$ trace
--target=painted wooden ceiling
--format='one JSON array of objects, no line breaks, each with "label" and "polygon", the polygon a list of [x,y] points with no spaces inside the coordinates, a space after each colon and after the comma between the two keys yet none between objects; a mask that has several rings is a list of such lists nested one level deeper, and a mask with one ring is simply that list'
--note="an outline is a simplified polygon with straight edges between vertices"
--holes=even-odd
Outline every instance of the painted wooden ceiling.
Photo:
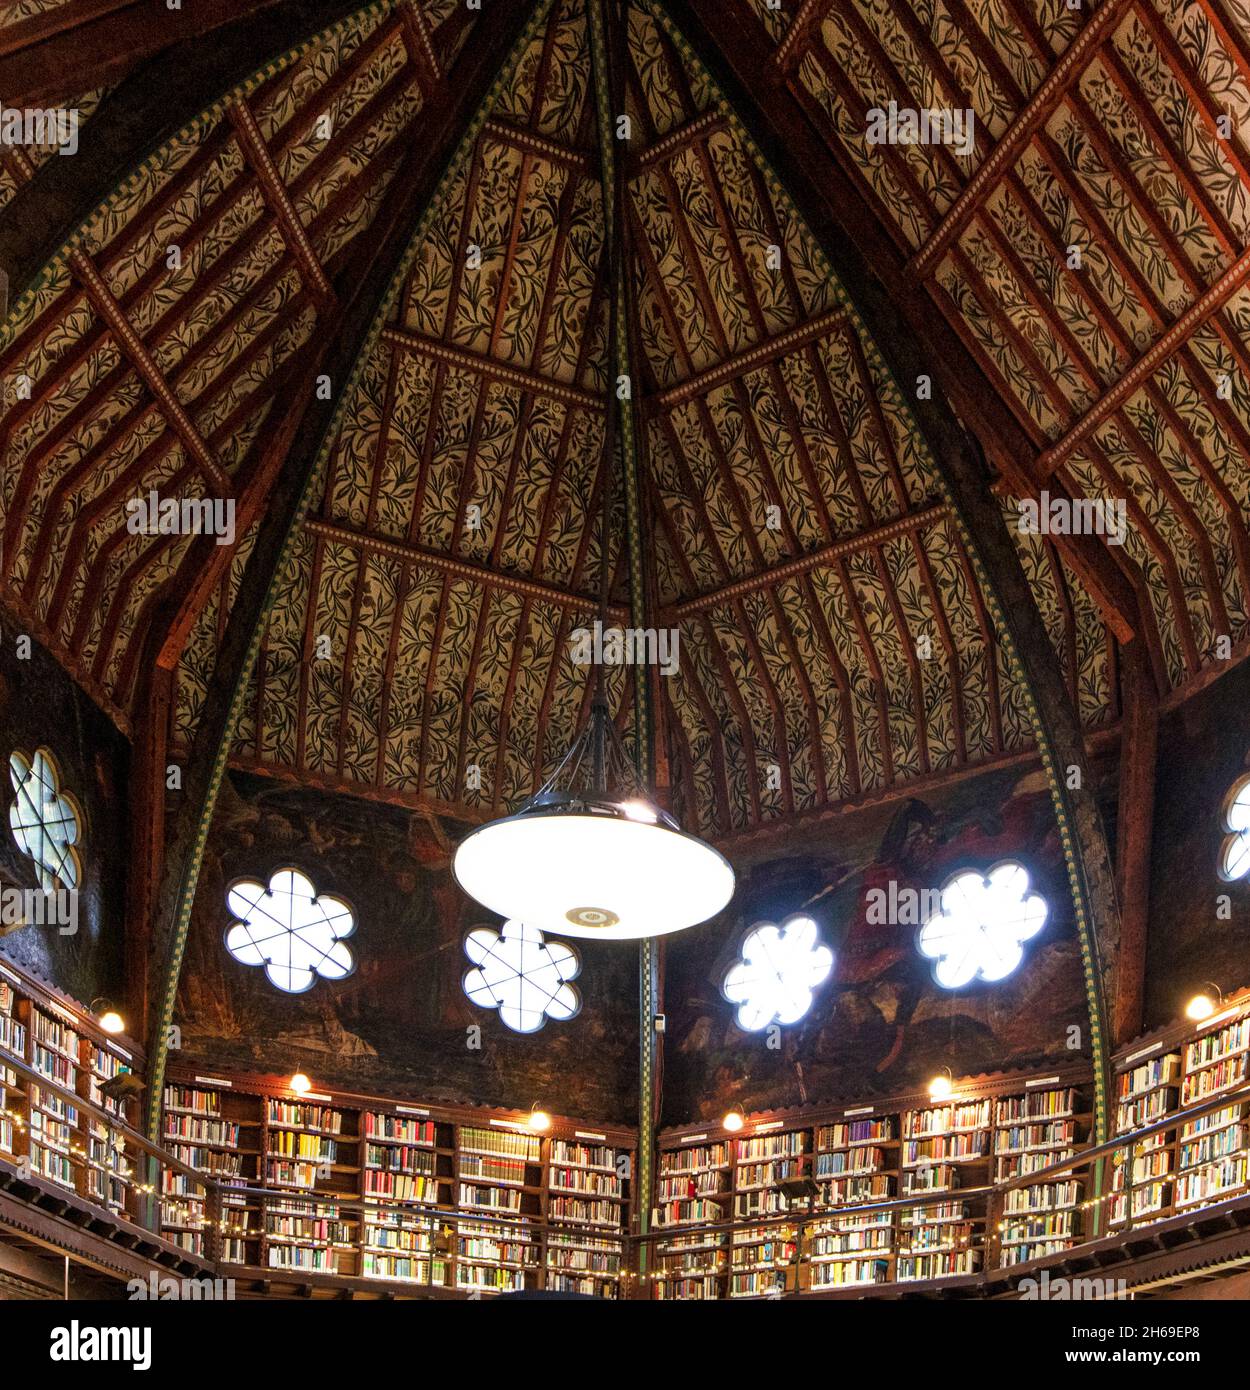
[{"label": "painted wooden ceiling", "polygon": [[[841,0],[769,7],[767,0],[730,0],[759,20],[755,28],[835,157],[853,176],[908,263],[1013,411],[1039,453],[1042,476],[1063,481],[1076,496],[1126,498],[1130,525],[1122,563],[1146,602],[1148,643],[1162,690],[1180,686],[1218,656],[1221,637],[1238,644],[1246,635],[1250,572],[1246,519],[1250,485],[1250,14],[1238,0],[1111,0],[1071,8],[1065,0]],[[868,144],[866,114],[893,101],[900,108],[952,107],[974,112],[977,139],[967,160],[943,145]]]},{"label": "painted wooden ceiling", "polygon": [[[1250,315],[1246,112],[1250,22],[1230,4],[1108,1],[1090,14],[1057,0],[725,0],[747,16],[826,141],[1029,434],[1049,471],[1076,493],[1127,497],[1130,533],[1113,557],[1145,601],[1150,651],[1164,687],[1181,689],[1246,634]],[[906,403],[807,229],[696,62],[641,2],[629,10],[627,203],[650,561],[660,624],[680,631],[680,668],[658,683],[662,778],[689,826],[724,835],[1002,759],[1032,742],[1024,703]],[[551,20],[490,112],[469,165],[446,188],[342,416],[324,486],[279,586],[234,752],[239,766],[476,820],[539,786],[587,711],[586,669],[573,664],[569,632],[592,619],[598,572],[607,313],[601,192],[584,0],[556,0]],[[153,630],[203,582],[188,538],[129,533],[123,501],[149,491],[243,498],[257,472],[265,419],[332,306],[333,289],[420,122],[431,83],[452,79],[473,19],[455,0],[405,0],[364,10],[222,101],[145,165],[89,222],[0,347],[0,373],[29,378],[31,396],[4,409],[3,564],[6,595],[87,688],[128,728]],[[1086,727],[1117,719],[1116,648],[1093,601],[1047,538],[1019,536],[1021,556]],[[175,744],[190,744],[250,539],[246,530],[187,632],[173,716]],[[868,145],[866,111],[889,103],[972,108],[977,143],[966,161],[942,146]],[[30,173],[1,150],[2,175],[15,184]]]}]

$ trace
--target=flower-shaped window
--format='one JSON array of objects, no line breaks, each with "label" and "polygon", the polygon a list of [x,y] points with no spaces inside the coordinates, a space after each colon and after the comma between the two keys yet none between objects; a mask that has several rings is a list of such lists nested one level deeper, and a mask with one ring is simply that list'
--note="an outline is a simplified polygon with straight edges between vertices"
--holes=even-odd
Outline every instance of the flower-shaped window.
[{"label": "flower-shaped window", "polygon": [[256,880],[246,879],[235,882],[227,892],[227,904],[235,920],[226,932],[225,945],[232,956],[244,965],[263,965],[270,983],[284,992],[299,993],[309,990],[317,978],[340,979],[350,974],[356,965],[350,948],[343,939],[355,931],[355,916],[347,903],[336,897],[318,894],[311,880],[298,870],[287,868],[274,871],[267,886]]},{"label": "flower-shaped window", "polygon": [[1011,974],[1023,961],[1023,943],[1040,933],[1049,913],[1043,897],[1029,890],[1029,874],[1021,864],[1007,860],[991,868],[986,876],[975,870],[959,871],[942,886],[939,909],[923,924],[917,941],[921,954],[933,961],[933,977],[940,986],[949,989],[961,988],[976,979],[999,981]]},{"label": "flower-shaped window", "polygon": [[1250,774],[1246,774],[1234,782],[1225,800],[1223,811],[1224,828],[1227,832],[1221,847],[1218,869],[1221,878],[1232,881],[1245,876],[1250,869]]},{"label": "flower-shaped window", "polygon": [[580,961],[574,950],[563,943],[547,942],[539,929],[510,919],[500,932],[488,927],[475,928],[466,935],[464,952],[475,967],[466,972],[462,987],[472,1003],[484,1008],[498,1008],[502,1022],[513,1031],[530,1034],[542,1028],[549,1017],[561,1022],[575,1016],[580,1006],[579,992],[570,982],[580,973]]},{"label": "flower-shaped window", "polygon": [[754,926],[742,942],[741,959],[728,970],[722,988],[725,997],[737,1006],[736,1024],[745,1031],[760,1031],[771,1023],[790,1024],[798,1022],[812,1006],[814,990],[831,975],[834,959],[832,950],[819,942],[817,924],[809,917],[800,915],[789,918],[780,928],[770,922]]},{"label": "flower-shaped window", "polygon": [[20,750],[10,754],[10,774],[15,796],[10,812],[10,824],[17,846],[36,863],[43,892],[53,893],[58,886],[73,891],[81,885],[81,861],[78,848],[83,817],[78,803],[72,795],[62,789],[59,769],[51,751],[41,746],[29,760]]}]

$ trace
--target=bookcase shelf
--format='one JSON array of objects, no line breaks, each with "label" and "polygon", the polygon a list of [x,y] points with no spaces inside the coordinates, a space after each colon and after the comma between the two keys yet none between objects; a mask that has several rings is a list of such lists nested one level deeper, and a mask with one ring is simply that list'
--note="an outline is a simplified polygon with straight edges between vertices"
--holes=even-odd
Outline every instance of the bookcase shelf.
[{"label": "bookcase shelf", "polygon": [[991,1146],[991,1098],[958,1096],[944,1102],[906,1111],[902,1116],[901,1168],[901,1196],[934,1195],[935,1203],[903,1212],[900,1222],[894,1277],[899,1283],[977,1273],[983,1266],[986,1213],[983,1198],[974,1202],[958,1196],[960,1189],[982,1185],[988,1180]]},{"label": "bookcase shelf", "polygon": [[[1077,1087],[1056,1085],[1055,1077],[1032,1083],[1025,1091],[997,1099],[993,1147],[996,1182],[1011,1180],[1074,1156],[1087,1144],[1091,1116],[1083,1111],[1081,1094]],[[1068,1249],[1081,1238],[1084,1195],[1084,1182],[1074,1176],[1007,1192],[997,1236],[1000,1266],[1010,1266]]]},{"label": "bookcase shelf", "polygon": [[[1246,1102],[1236,1102],[1181,1126],[1176,1139],[1174,1205],[1177,1211],[1239,1195],[1247,1187],[1247,1147]],[[1182,1108],[1243,1086],[1247,1079],[1247,1057],[1250,1052],[1250,1012],[1227,1018],[1223,1014],[1206,1021],[1195,1038],[1184,1046],[1180,1104]]]},{"label": "bookcase shelf", "polygon": [[706,1144],[706,1135],[689,1136],[682,1147],[661,1151],[658,1164],[656,1227],[675,1234],[656,1244],[655,1296],[664,1300],[703,1300],[720,1298],[728,1264],[728,1241],[726,1235],[702,1232],[687,1237],[680,1234],[682,1227],[728,1220],[732,1207],[731,1143],[727,1140]]},{"label": "bookcase shelf", "polygon": [[473,1119],[449,1109],[326,1092],[294,1097],[277,1078],[239,1076],[185,1079],[175,1067],[166,1091],[165,1123],[173,1132],[190,1116],[199,1121],[198,1167],[210,1156],[249,1187],[266,1187],[279,1195],[241,1197],[223,1236],[225,1261],[296,1278],[309,1273],[475,1296],[539,1287],[618,1296],[623,1264],[620,1238],[628,1231],[633,1147],[626,1134],[581,1129],[562,1121],[548,1137],[531,1130],[524,1116],[482,1110]]},{"label": "bookcase shelf", "polygon": [[[163,1093],[162,1135],[165,1148],[185,1165],[231,1187],[256,1186],[261,1152],[261,1119],[247,1099],[234,1094],[223,1079],[214,1079],[212,1085],[169,1082]],[[205,1256],[209,1215],[203,1189],[183,1175],[166,1169],[161,1176],[160,1222],[164,1237],[196,1255]],[[259,1257],[260,1237],[255,1210],[244,1197],[226,1196],[223,1200],[219,1246],[222,1259],[242,1263]]]},{"label": "bookcase shelf", "polygon": [[573,1229],[547,1233],[544,1254],[547,1289],[603,1297],[619,1297],[622,1256],[621,1246],[607,1237],[627,1230],[633,1156],[627,1149],[609,1143],[606,1133],[580,1130],[572,1140],[556,1137],[546,1140],[547,1178],[546,1218]]},{"label": "bookcase shelf", "polygon": [[[835,1210],[839,1207],[889,1199],[897,1194],[900,1144],[895,1116],[864,1116],[861,1112],[815,1128],[815,1178],[819,1185],[818,1210]],[[808,1286],[816,1290],[881,1282],[889,1277],[895,1252],[895,1219],[892,1213],[851,1214],[815,1224],[809,1256],[812,1265]]]}]

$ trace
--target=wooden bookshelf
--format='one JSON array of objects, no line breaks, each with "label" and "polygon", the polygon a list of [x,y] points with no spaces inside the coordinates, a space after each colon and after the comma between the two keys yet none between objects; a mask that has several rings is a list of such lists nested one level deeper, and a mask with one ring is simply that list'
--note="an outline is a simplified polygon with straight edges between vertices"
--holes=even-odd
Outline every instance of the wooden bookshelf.
[{"label": "wooden bookshelf", "polygon": [[508,1224],[460,1222],[456,1229],[454,1284],[461,1291],[508,1292],[537,1286],[533,1276],[539,1265],[539,1249],[530,1232],[535,1220],[542,1218],[544,1196],[542,1138],[536,1133],[524,1131],[519,1124],[502,1121],[492,1127],[462,1126],[457,1131],[455,1204],[461,1212],[475,1212],[506,1219]]},{"label": "wooden bookshelf", "polygon": [[656,1227],[674,1234],[657,1244],[654,1292],[659,1299],[689,1301],[721,1298],[727,1269],[727,1235],[698,1232],[683,1236],[681,1228],[730,1220],[732,1209],[732,1149],[729,1139],[709,1143],[707,1134],[687,1134],[676,1148],[665,1150],[658,1157]]},{"label": "wooden bookshelf", "polygon": [[249,1196],[228,1219],[249,1222],[245,1234],[225,1237],[224,1260],[297,1282],[315,1276],[477,1297],[541,1287],[617,1297],[622,1283],[622,1237],[629,1231],[633,1136],[630,1131],[590,1130],[573,1121],[556,1121],[549,1136],[532,1130],[524,1113],[436,1106],[334,1092],[293,1095],[279,1078],[240,1075],[203,1078],[173,1068],[166,1101],[179,1086],[213,1091],[205,1117],[230,1127],[201,1133],[232,1180],[276,1191],[274,1196]]},{"label": "wooden bookshelf", "polygon": [[[1237,1102],[1181,1126],[1177,1141],[1174,1207],[1179,1211],[1236,1196],[1246,1189],[1248,1152],[1245,1102]],[[1195,1037],[1184,1046],[1180,1102],[1182,1109],[1244,1086],[1247,1080],[1247,1058],[1250,1053],[1250,1013],[1242,1007],[1219,1013],[1201,1025]]]},{"label": "wooden bookshelf", "polygon": [[[836,1211],[838,1207],[891,1199],[897,1194],[899,1157],[898,1119],[891,1115],[874,1115],[871,1107],[856,1107],[832,1122],[815,1126],[815,1178],[819,1185],[818,1210]],[[889,1278],[895,1251],[895,1215],[887,1212],[834,1216],[815,1225],[809,1252],[810,1272],[808,1287],[815,1290],[881,1282]]]},{"label": "wooden bookshelf", "polygon": [[577,1130],[572,1140],[558,1137],[545,1140],[548,1178],[547,1219],[553,1223],[565,1224],[576,1229],[547,1233],[544,1252],[545,1288],[609,1298],[619,1297],[623,1262],[620,1244],[608,1238],[627,1229],[633,1155],[629,1150],[609,1143],[606,1132]]},{"label": "wooden bookshelf", "polygon": [[[1078,1087],[1058,1085],[1058,1077],[1033,1079],[1022,1092],[997,1099],[995,1108],[993,1181],[1000,1182],[1027,1175],[1076,1155],[1087,1143],[1092,1115],[1083,1109],[1082,1092]],[[1008,1192],[996,1237],[1000,1266],[1011,1266],[1069,1249],[1081,1236],[1084,1189],[1084,1179],[1079,1175]]]},{"label": "wooden bookshelf", "polygon": [[[768,1297],[787,1293],[854,1293],[881,1282],[916,1283],[977,1274],[991,1265],[1004,1245],[991,1238],[989,1200],[984,1191],[996,1178],[1005,1179],[1088,1142],[1089,1116],[1079,1108],[1065,1117],[1054,1113],[1069,1090],[1076,1104],[1090,1083],[1087,1070],[1070,1066],[1057,1076],[1038,1077],[1004,1074],[960,1080],[951,1098],[938,1104],[914,1093],[861,1105],[821,1106],[749,1117],[741,1135],[730,1135],[719,1126],[670,1130],[661,1135],[655,1226],[665,1234],[657,1243],[653,1295],[665,1299]],[[875,1213],[843,1209],[913,1197],[919,1204]],[[698,1228],[711,1221],[735,1224],[740,1229],[715,1234]],[[1026,1231],[1029,1213],[1011,1213],[1011,1221]],[[1055,1126],[1048,1132],[1026,1129],[1038,1123]]]},{"label": "wooden bookshelf", "polygon": [[[1129,1223],[1129,1187],[1133,1187],[1131,1216],[1134,1224],[1172,1209],[1174,1194],[1176,1150],[1175,1134],[1164,1131],[1136,1145],[1130,1172],[1130,1155],[1117,1153],[1112,1171],[1108,1226],[1113,1229]],[[1115,1132],[1118,1136],[1165,1119],[1179,1104],[1182,1060],[1180,1050],[1162,1052],[1157,1045],[1127,1055],[1117,1066]]]},{"label": "wooden bookshelf", "polygon": [[[436,1288],[447,1288],[451,1262],[434,1208],[452,1205],[454,1132],[450,1125],[437,1124],[426,1107],[397,1105],[392,1110],[370,1109],[361,1112],[362,1193],[366,1203],[361,1239],[361,1277],[372,1280],[384,1280]],[[370,1198],[379,1204],[371,1215]]]},{"label": "wooden bookshelf", "polygon": [[[101,1108],[120,1123],[134,1125],[136,1101],[108,1099],[101,1088],[123,1072],[141,1069],[141,1053],[129,1039],[105,1035],[87,1009],[6,962],[0,964],[0,1159],[19,1165],[33,1178],[57,1190],[71,1193],[105,1213],[134,1220],[134,1159],[119,1128],[89,1114],[71,1098],[52,1092],[51,1083]],[[3,1061],[6,1056],[31,1067],[51,1084],[46,1087],[22,1077]]]},{"label": "wooden bookshelf", "polygon": [[[86,1195],[96,1204],[121,1215],[130,1209],[130,1194],[135,1178],[134,1158],[127,1150],[127,1140],[118,1128],[93,1118],[87,1118],[84,1125],[87,1138]],[[134,1070],[134,1055],[118,1045],[86,1038],[82,1040],[83,1065],[80,1074],[82,1094],[95,1105],[125,1123],[131,1123],[134,1117],[127,1112],[134,1104],[108,1097],[101,1088],[119,1076]]]},{"label": "wooden bookshelf", "polygon": [[[225,1078],[198,1078],[190,1084],[170,1081],[163,1094],[162,1141],[167,1150],[185,1165],[228,1186],[256,1186],[262,1124],[249,1097],[236,1095]],[[161,1176],[160,1228],[165,1238],[196,1255],[206,1255],[206,1231],[209,1215],[202,1188],[183,1175],[166,1169]],[[259,1255],[259,1234],[254,1210],[245,1197],[223,1197],[220,1250],[222,1259],[246,1261]]]},{"label": "wooden bookshelf", "polygon": [[898,1283],[977,1273],[983,1266],[985,1213],[983,1203],[961,1198],[960,1190],[985,1184],[990,1170],[992,1098],[960,1093],[943,1102],[907,1110],[903,1113],[900,1164],[902,1196],[932,1196],[934,1201],[902,1213],[894,1276]]},{"label": "wooden bookshelf", "polygon": [[0,1153],[15,1158],[25,1151],[24,1131],[26,1119],[26,1091],[16,1072],[3,1064],[6,1055],[26,1061],[26,1029],[15,1015],[16,995],[12,985],[0,977]]},{"label": "wooden bookshelf", "polygon": [[[79,1133],[80,1115],[77,1107],[52,1091],[31,1083],[28,1097],[29,1157],[31,1170],[44,1179],[73,1191],[79,1190],[74,1159],[85,1154]],[[27,1000],[26,1014],[31,1063],[36,1071],[66,1090],[78,1091],[81,1037],[63,1016]]]},{"label": "wooden bookshelf", "polygon": [[[769,1128],[761,1125],[752,1136],[734,1141],[734,1220],[789,1215],[792,1203],[781,1189],[781,1184],[809,1173],[812,1136],[810,1129]],[[735,1230],[730,1237],[730,1267],[729,1298],[772,1296],[784,1292],[797,1256],[797,1230],[785,1224]]]},{"label": "wooden bookshelf", "polygon": [[263,1105],[261,1186],[280,1191],[284,1196],[265,1199],[260,1215],[263,1244],[262,1262],[268,1269],[348,1276],[359,1274],[359,1214],[343,1210],[341,1201],[359,1194],[359,1113],[338,1108],[329,1094],[309,1093],[296,1098],[266,1097]]}]

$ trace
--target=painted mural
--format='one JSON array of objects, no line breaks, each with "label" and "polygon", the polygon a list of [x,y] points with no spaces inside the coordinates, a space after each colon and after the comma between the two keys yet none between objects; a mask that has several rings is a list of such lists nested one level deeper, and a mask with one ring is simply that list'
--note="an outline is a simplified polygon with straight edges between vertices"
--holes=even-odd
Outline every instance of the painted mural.
[{"label": "painted mural", "polygon": [[[834,818],[739,862],[740,889],[731,926],[703,927],[674,941],[668,951],[666,1006],[669,1018],[664,1122],[675,1123],[717,1115],[735,1101],[749,1111],[809,1103],[890,1095],[920,1087],[945,1065],[958,1075],[1030,1066],[1051,1059],[1087,1056],[1087,1025],[1079,956],[1051,801],[1040,772],[1004,770],[955,785],[932,797],[916,797]],[[994,985],[978,982],[956,990],[940,989],[915,944],[926,890],[937,890],[959,868],[987,870],[1006,857],[1020,860],[1051,910],[1040,934],[1025,945],[1025,961],[1011,977]],[[774,1035],[741,1032],[720,990],[744,932],[759,921],[780,922],[796,911],[812,915],[835,956],[833,971],[804,1020]]]},{"label": "painted mural", "polygon": [[[631,947],[598,946],[576,982],[583,1006],[575,1016],[524,1036],[505,1029],[496,1013],[471,1006],[460,984],[471,963],[463,951],[464,932],[475,926],[499,924],[466,901],[453,882],[447,865],[460,830],[398,808],[237,773],[223,787],[199,885],[176,1015],[181,1034],[181,1057],[263,1071],[304,1070],[320,1085],[439,1101],[525,1106],[538,1102],[555,1111],[628,1122],[636,1112],[637,954]],[[306,993],[291,995],[276,990],[262,970],[239,963],[225,950],[227,888],[240,877],[268,881],[275,868],[298,867],[325,893],[350,903],[358,923],[349,941],[356,969],[343,980],[318,979]]]}]

